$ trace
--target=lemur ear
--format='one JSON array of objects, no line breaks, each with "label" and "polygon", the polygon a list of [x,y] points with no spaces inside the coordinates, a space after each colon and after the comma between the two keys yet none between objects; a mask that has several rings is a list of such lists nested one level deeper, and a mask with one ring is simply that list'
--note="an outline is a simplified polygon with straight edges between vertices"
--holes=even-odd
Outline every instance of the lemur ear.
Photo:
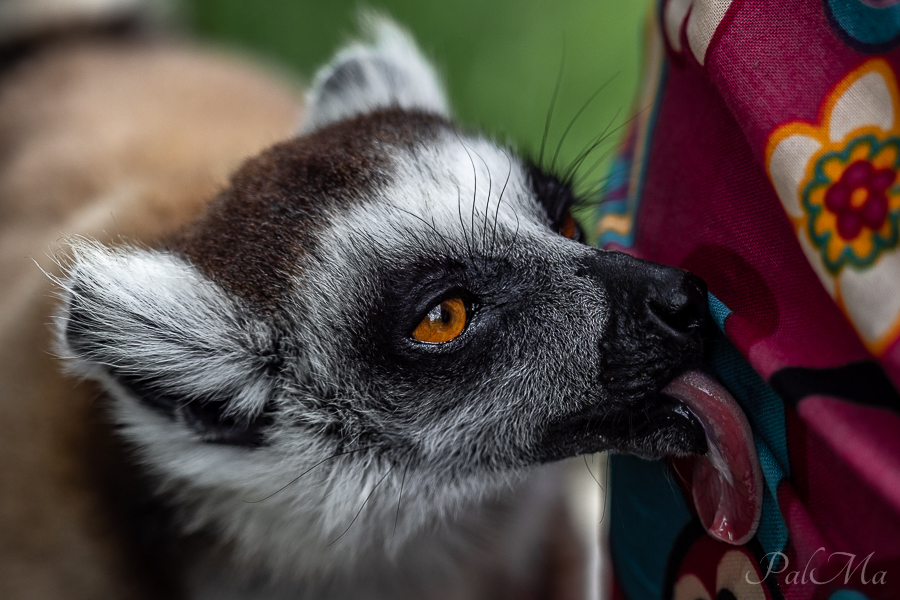
[{"label": "lemur ear", "polygon": [[331,62],[319,71],[308,95],[307,119],[300,133],[308,133],[334,122],[380,109],[394,107],[419,110],[449,116],[449,110],[445,92],[433,67],[422,55],[411,35],[386,17],[366,12],[361,17],[362,28],[369,43],[357,42],[342,49]]},{"label": "lemur ear", "polygon": [[94,243],[81,243],[72,247],[73,260],[62,280],[64,306],[59,325],[59,350],[77,373],[101,381],[119,404],[137,401],[138,405],[170,418],[204,441],[258,446],[267,421],[266,408],[271,398],[279,359],[271,329],[199,273],[194,267],[174,254],[135,249],[111,250]]}]

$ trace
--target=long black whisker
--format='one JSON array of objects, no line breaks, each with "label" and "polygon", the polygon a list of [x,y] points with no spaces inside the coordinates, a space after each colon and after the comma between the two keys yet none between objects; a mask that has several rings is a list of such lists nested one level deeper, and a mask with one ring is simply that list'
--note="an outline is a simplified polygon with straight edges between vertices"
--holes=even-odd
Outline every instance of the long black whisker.
[{"label": "long black whisker", "polygon": [[[581,189],[584,184],[593,172],[614,153],[616,149],[613,147],[608,149],[599,156],[590,169],[587,170],[584,175],[578,178],[578,181],[572,184],[573,189]],[[609,179],[609,175],[602,176],[585,192],[592,193],[598,191],[602,183]]]},{"label": "long black whisker", "polygon": [[457,185],[458,205],[458,213],[461,230],[470,258],[473,254],[472,250],[469,243],[468,236],[466,232],[463,218],[461,210],[461,190]]},{"label": "long black whisker", "polygon": [[587,462],[587,455],[584,455],[583,458],[584,464],[587,470],[591,476],[593,480],[597,483],[598,487],[602,490],[604,489],[602,484],[601,484],[597,478],[593,473],[590,467]]},{"label": "long black whisker", "polygon": [[[614,152],[615,148],[611,148],[601,154],[599,158],[587,169],[584,174],[573,183],[574,189],[579,189],[588,179],[597,168]],[[607,179],[605,177],[600,179]]]},{"label": "long black whisker", "polygon": [[483,157],[481,157],[476,151],[476,154],[480,159],[484,165],[487,171],[489,179],[489,185],[484,212],[484,216],[482,234],[482,252],[486,254],[487,248],[486,250],[485,242],[487,227],[489,212],[490,197],[492,190],[492,175],[489,167]]},{"label": "long black whisker", "polygon": [[610,130],[612,124],[621,112],[620,108],[616,114],[601,134],[595,141],[584,148],[574,163],[569,168],[566,173],[566,179],[571,178],[582,162],[601,144],[618,132],[635,121],[646,109],[639,111],[626,120],[621,124]]},{"label": "long black whisker", "polygon": [[495,209],[494,220],[491,239],[491,245],[490,254],[493,256],[495,245],[499,211],[503,198],[506,189],[510,179],[512,166],[512,160],[508,152],[504,152],[504,154],[507,158],[508,162],[508,172],[505,181],[498,198],[497,205]]},{"label": "long black whisker", "polygon": [[625,125],[628,121],[610,130],[610,128],[620,112],[618,109],[610,124],[597,136],[593,142],[588,144],[579,154],[567,170],[563,178],[565,180],[570,180],[581,164],[595,149],[607,141]]},{"label": "long black whisker", "polygon": [[513,212],[516,219],[516,227],[513,238],[508,245],[502,257],[501,256],[502,260],[506,260],[513,249],[517,241],[517,237],[519,232],[519,228],[520,224],[517,212]]},{"label": "long black whisker", "polygon": [[364,501],[360,508],[347,528],[342,532],[340,536],[328,544],[327,546],[331,546],[342,538],[350,529],[355,522],[370,499],[380,485],[393,470],[394,466],[392,465],[391,467],[381,478],[375,485]]},{"label": "long black whisker", "polygon": [[[489,186],[485,211],[486,217],[490,199],[490,195],[492,183],[492,179],[490,169],[482,156],[472,148],[468,147],[465,143],[460,140],[469,158],[473,168],[474,187],[471,216],[472,247],[475,248],[474,226],[476,213],[477,199],[477,168],[471,155],[470,150],[474,153],[484,165],[489,177]],[[484,250],[484,234],[482,237],[482,250]],[[469,257],[474,263],[474,253]]]},{"label": "long black whisker", "polygon": [[475,244],[474,231],[475,214],[477,197],[477,168],[467,146],[463,142],[463,145],[473,169],[473,177],[474,181],[473,190],[472,208],[470,218],[471,221],[470,226],[470,232],[472,236],[472,243],[469,256],[470,261],[474,262],[474,248]]},{"label": "long black whisker", "polygon": [[559,141],[551,162],[549,171],[553,171],[555,167],[557,159],[568,134],[581,115],[593,101],[618,75],[618,73],[611,77],[598,88],[587,100],[576,113],[564,131]]},{"label": "long black whisker", "polygon": [[464,149],[469,159],[473,169],[474,185],[473,195],[472,222],[471,228],[472,234],[472,241],[470,245],[468,235],[466,231],[461,211],[461,191],[457,185],[458,197],[458,208],[460,224],[467,248],[470,261],[474,261],[474,214],[477,191],[477,170],[469,149],[457,132],[456,134],[457,139]]},{"label": "long black whisker", "polygon": [[336,453],[326,458],[321,460],[310,467],[288,483],[269,495],[259,500],[244,500],[245,503],[259,503],[269,499],[297,482],[306,475],[324,463],[338,457],[347,455],[373,448],[375,446],[367,446],[360,448]]},{"label": "long black whisker", "polygon": [[430,223],[422,217],[408,210],[389,203],[386,205],[398,211],[406,214],[422,222],[427,227],[442,241],[445,248],[449,254],[453,254],[453,246],[450,240],[438,231],[432,217],[432,221]]},{"label": "long black whisker", "polygon": [[585,209],[600,206],[606,202],[605,198],[599,197],[598,195],[602,190],[604,185],[610,178],[609,176],[605,176],[597,180],[597,183],[589,189],[579,194],[579,195],[574,205],[577,209]]},{"label": "long black whisker", "polygon": [[545,122],[538,161],[538,165],[542,165],[545,146],[554,109],[561,83],[564,70],[565,56],[566,51],[565,40],[563,40],[563,45],[559,71]]},{"label": "long black whisker", "polygon": [[395,521],[392,534],[392,538],[395,535],[397,526],[399,519],[400,509],[402,498],[404,485],[410,461],[413,459],[411,455],[404,468],[403,474],[402,476],[395,517]]},{"label": "long black whisker", "polygon": [[610,473],[609,462],[609,452],[605,452],[606,460],[606,466],[605,464],[606,476],[605,480],[606,482],[606,486],[604,490],[603,503],[603,507],[600,519],[600,523],[602,523],[605,517],[607,506],[609,502],[609,495],[610,491],[609,484]]},{"label": "long black whisker", "polygon": [[580,164],[584,160],[600,145],[608,140],[616,133],[632,121],[633,117],[612,129],[611,129],[615,120],[621,112],[621,108],[616,111],[617,112],[600,134],[594,138],[594,140],[585,145],[579,153],[567,171],[567,176],[572,176]]}]

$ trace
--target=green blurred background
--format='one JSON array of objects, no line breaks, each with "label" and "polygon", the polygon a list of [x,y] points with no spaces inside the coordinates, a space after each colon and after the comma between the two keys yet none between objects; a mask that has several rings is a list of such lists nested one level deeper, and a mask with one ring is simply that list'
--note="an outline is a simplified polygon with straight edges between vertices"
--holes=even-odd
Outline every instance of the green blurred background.
[{"label": "green blurred background", "polygon": [[560,151],[558,164],[564,169],[608,127],[613,130],[609,141],[584,162],[581,174],[599,159],[600,163],[581,187],[582,193],[597,185],[605,175],[609,152],[613,152],[629,114],[637,82],[643,26],[651,0],[456,0],[452,2],[432,2],[420,0],[375,0],[362,4],[354,0],[184,0],[185,16],[191,29],[202,37],[240,49],[286,68],[307,81],[341,43],[354,35],[356,13],[361,5],[384,11],[411,30],[427,55],[433,59],[444,76],[456,115],[463,124],[485,130],[500,142],[512,144],[527,155],[537,157],[561,62],[564,67],[545,152],[552,156],[563,133],[580,108],[603,84],[607,84],[574,125]]}]

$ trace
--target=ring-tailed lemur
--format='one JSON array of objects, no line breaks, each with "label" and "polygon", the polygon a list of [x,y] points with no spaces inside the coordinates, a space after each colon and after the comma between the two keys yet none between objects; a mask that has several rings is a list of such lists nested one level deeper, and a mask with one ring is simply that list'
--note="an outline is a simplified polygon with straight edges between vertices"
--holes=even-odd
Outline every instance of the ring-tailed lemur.
[{"label": "ring-tailed lemur", "polygon": [[64,305],[57,325],[59,350],[70,370],[102,385],[116,426],[176,535],[190,539],[183,585],[190,597],[454,597],[465,590],[466,568],[484,561],[509,529],[539,465],[600,450],[631,452],[647,457],[707,451],[703,425],[684,404],[659,394],[668,383],[700,362],[707,318],[705,285],[683,271],[584,246],[568,210],[576,198],[567,183],[498,144],[453,124],[442,85],[409,36],[388,21],[374,19],[371,43],[346,47],[314,80],[300,133],[246,161],[198,219],[147,247],[132,243],[109,246],[76,238],[60,278]]}]

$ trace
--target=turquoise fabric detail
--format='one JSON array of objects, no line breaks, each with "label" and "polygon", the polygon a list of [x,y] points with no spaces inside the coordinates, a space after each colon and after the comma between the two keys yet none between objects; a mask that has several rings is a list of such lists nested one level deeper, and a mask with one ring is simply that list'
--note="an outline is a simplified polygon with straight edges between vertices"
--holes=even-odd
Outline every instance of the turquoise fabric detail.
[{"label": "turquoise fabric detail", "polygon": [[[760,461],[766,485],[763,491],[763,500],[760,524],[756,535],[765,553],[781,553],[784,549],[788,540],[788,530],[777,501],[777,490],[779,482],[783,479],[783,475],[774,458],[766,445],[755,438],[755,444]],[[777,561],[776,566],[782,562],[781,554],[776,554]]]},{"label": "turquoise fabric detail", "polygon": [[868,596],[858,591],[846,589],[844,590],[838,590],[831,595],[828,600],[870,600]]},{"label": "turquoise fabric detail", "polygon": [[610,500],[610,540],[616,578],[628,599],[661,598],[663,583],[670,552],[679,534],[692,519],[692,515],[665,461],[649,461],[627,455],[612,455],[610,461],[612,494]]},{"label": "turquoise fabric detail", "polygon": [[[791,474],[787,449],[784,404],[780,397],[773,391],[725,336],[720,336],[713,345],[712,364],[717,377],[734,397],[746,414],[754,436],[754,441],[765,481],[762,513],[757,536],[766,553],[783,551],[788,539],[788,531],[778,504],[777,493],[779,483]],[[730,314],[726,306],[716,299],[717,308],[710,308],[722,314]]]},{"label": "turquoise fabric detail", "polygon": [[712,356],[712,365],[719,379],[740,404],[747,416],[754,433],[768,447],[785,477],[790,475],[789,462],[786,441],[786,430],[783,401],[765,382],[727,338],[719,337],[714,344]]},{"label": "turquoise fabric detail", "polygon": [[708,294],[708,301],[710,313],[723,335],[725,331],[725,321],[732,312],[728,307],[712,294]]},{"label": "turquoise fabric detail", "polygon": [[608,176],[603,188],[604,190],[602,196],[606,197],[611,190],[618,190],[627,186],[631,173],[631,161],[620,155],[615,158],[611,164]]},{"label": "turquoise fabric detail", "polygon": [[862,43],[872,45],[884,44],[892,41],[900,35],[900,5],[896,4],[889,6],[875,7],[858,0],[827,0],[828,6],[834,19],[845,34]]}]

